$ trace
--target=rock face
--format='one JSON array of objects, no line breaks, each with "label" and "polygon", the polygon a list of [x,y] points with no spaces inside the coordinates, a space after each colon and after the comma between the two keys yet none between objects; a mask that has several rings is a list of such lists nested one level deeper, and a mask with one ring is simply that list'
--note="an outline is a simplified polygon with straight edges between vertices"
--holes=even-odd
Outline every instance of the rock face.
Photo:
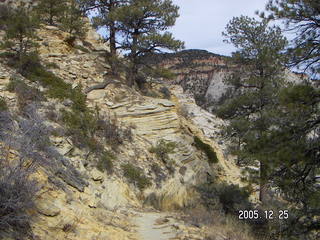
[{"label": "rock face", "polygon": [[173,80],[173,83],[182,86],[184,91],[191,92],[199,105],[205,105],[213,101],[217,101],[221,96],[227,87],[223,82],[224,77],[231,71],[232,67],[229,62],[229,58],[221,55],[214,54],[204,50],[185,50],[178,53],[169,53],[153,56],[149,61],[159,64],[162,67],[169,69],[177,75]]},{"label": "rock face", "polygon": [[[195,99],[197,104],[210,111],[217,103],[228,87],[224,82],[224,80],[233,70],[236,66],[232,65],[230,57],[223,56],[212,53],[205,50],[185,50],[177,53],[169,53],[154,55],[147,60],[150,62],[171,70],[176,76],[172,81],[173,84],[177,84],[183,87],[184,91],[192,94]],[[306,76],[294,73],[288,70],[285,72],[287,81],[296,83],[305,80]]]}]

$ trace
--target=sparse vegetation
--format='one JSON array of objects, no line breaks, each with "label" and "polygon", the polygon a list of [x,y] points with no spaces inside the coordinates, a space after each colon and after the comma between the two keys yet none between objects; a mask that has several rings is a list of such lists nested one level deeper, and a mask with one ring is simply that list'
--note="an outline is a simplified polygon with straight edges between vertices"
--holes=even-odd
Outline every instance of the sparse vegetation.
[{"label": "sparse vegetation", "polygon": [[174,164],[175,164],[174,160],[170,159],[169,154],[174,153],[177,146],[176,142],[166,141],[162,139],[159,141],[158,141],[157,145],[150,148],[149,151],[152,153],[156,154],[157,158],[163,162],[170,173],[173,174],[175,170],[174,168]]},{"label": "sparse vegetation", "polygon": [[146,177],[141,169],[136,167],[129,163],[125,164],[124,164],[121,166],[125,177],[132,183],[136,186],[142,191],[147,187],[151,185],[151,181]]},{"label": "sparse vegetation", "polygon": [[114,173],[113,172],[113,160],[117,159],[116,158],[114,154],[108,151],[104,151],[99,158],[99,160],[97,166],[98,169],[103,172],[103,171],[107,171],[110,174]]},{"label": "sparse vegetation", "polygon": [[174,153],[174,151],[177,145],[175,142],[167,141],[163,140],[165,139],[160,139],[162,140],[158,141],[157,145],[154,146],[149,149],[149,150],[151,153],[155,153],[158,159],[165,163],[168,163],[169,159],[170,161],[169,154]]},{"label": "sparse vegetation", "polygon": [[163,96],[164,98],[169,99],[171,98],[171,94],[170,90],[166,87],[161,87],[159,91],[160,91],[160,92]]},{"label": "sparse vegetation", "polygon": [[163,170],[161,168],[157,163],[153,163],[151,167],[151,169],[154,173],[156,177],[155,182],[156,182],[156,186],[159,187],[161,186],[161,182],[165,180],[166,179],[166,175],[165,175]]},{"label": "sparse vegetation", "polygon": [[0,97],[0,112],[3,111],[9,110],[8,109],[8,107],[6,102],[4,98],[2,97]]},{"label": "sparse vegetation", "polygon": [[21,80],[17,78],[11,78],[7,86],[7,90],[11,92],[15,92],[17,96],[18,106],[19,111],[22,113],[24,112],[24,108],[29,104],[33,102],[43,101],[45,99],[42,93],[36,88],[30,86]]},{"label": "sparse vegetation", "polygon": [[59,65],[54,62],[50,62],[46,64],[46,68],[53,69],[60,69]]},{"label": "sparse vegetation", "polygon": [[[0,112],[0,206],[0,239],[4,238],[25,239],[32,236],[32,231],[30,225],[32,218],[32,214],[35,210],[34,199],[38,190],[37,182],[32,178],[32,174],[34,173],[38,166],[50,166],[50,163],[56,160],[55,152],[51,151],[46,127],[44,126],[43,121],[37,114],[33,105],[31,103],[26,110],[28,118],[22,118],[7,112]],[[12,155],[12,150],[16,151],[20,154],[17,156]]]},{"label": "sparse vegetation", "polygon": [[187,119],[189,118],[189,113],[188,108],[186,104],[182,104],[178,107],[177,111],[179,115]]},{"label": "sparse vegetation", "polygon": [[210,145],[203,142],[199,137],[195,136],[194,139],[194,141],[196,148],[204,152],[206,155],[210,164],[219,162],[218,161],[218,159],[216,153]]},{"label": "sparse vegetation", "polygon": [[2,12],[3,16],[0,16],[0,23],[3,27],[5,34],[0,44],[0,48],[4,49],[12,53],[18,62],[26,55],[38,45],[35,42],[36,34],[36,30],[39,26],[39,22],[37,18],[33,12],[26,8],[25,8],[21,2],[16,8],[7,8],[3,7]]}]

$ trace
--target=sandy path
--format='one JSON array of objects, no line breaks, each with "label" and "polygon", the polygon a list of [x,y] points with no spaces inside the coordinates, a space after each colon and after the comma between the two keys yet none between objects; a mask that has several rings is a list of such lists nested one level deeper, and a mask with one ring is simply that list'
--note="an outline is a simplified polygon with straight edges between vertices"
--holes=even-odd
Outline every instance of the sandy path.
[{"label": "sandy path", "polygon": [[153,212],[148,212],[146,213],[139,213],[139,214],[135,219],[135,224],[137,227],[138,235],[140,236],[140,240],[167,240],[174,239],[176,234],[175,234],[173,229],[166,223],[157,224],[157,220],[164,218],[165,216],[164,214]]}]

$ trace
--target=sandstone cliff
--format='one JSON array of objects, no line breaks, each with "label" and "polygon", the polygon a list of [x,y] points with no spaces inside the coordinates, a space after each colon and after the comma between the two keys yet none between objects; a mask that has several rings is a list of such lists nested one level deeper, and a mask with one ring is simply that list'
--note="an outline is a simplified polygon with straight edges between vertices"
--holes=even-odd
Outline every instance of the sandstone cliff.
[{"label": "sandstone cliff", "polygon": [[[171,80],[173,84],[177,84],[183,87],[184,91],[192,94],[198,105],[210,111],[215,108],[221,98],[229,86],[223,80],[238,67],[231,63],[232,62],[230,57],[219,55],[203,50],[190,49],[192,50],[186,50],[176,53],[167,53],[154,55],[147,60],[150,63],[159,65],[161,67],[169,69],[175,74],[175,77]],[[307,77],[303,75],[286,70],[286,77],[287,81],[296,83],[305,80]]]}]

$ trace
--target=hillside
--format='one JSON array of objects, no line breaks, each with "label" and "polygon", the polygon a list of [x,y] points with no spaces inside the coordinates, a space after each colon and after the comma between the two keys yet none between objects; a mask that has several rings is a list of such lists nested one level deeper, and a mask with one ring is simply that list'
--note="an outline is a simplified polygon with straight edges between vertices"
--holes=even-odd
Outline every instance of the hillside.
[{"label": "hillside", "polygon": [[[86,146],[81,147],[74,135],[70,134],[70,125],[62,120],[65,112],[72,112],[72,101],[68,97],[62,96],[63,92],[56,92],[61,98],[54,98],[46,94],[51,91],[57,91],[53,85],[42,85],[42,80],[25,77],[7,63],[6,57],[2,57],[0,63],[0,95],[8,105],[9,113],[18,120],[12,120],[18,124],[24,121],[33,126],[39,126],[48,133],[49,148],[39,149],[30,144],[32,150],[48,157],[49,162],[41,165],[33,175],[40,187],[35,200],[37,210],[33,214],[31,225],[36,239],[124,239],[142,239],[139,228],[146,228],[140,220],[134,220],[140,215],[148,217],[148,213],[153,214],[151,219],[164,218],[170,220],[167,229],[172,231],[171,235],[177,235],[176,239],[203,239],[207,232],[206,228],[194,228],[181,220],[182,213],[173,212],[167,217],[154,210],[169,211],[182,209],[193,205],[199,201],[199,196],[194,187],[207,182],[208,176],[231,183],[240,183],[240,171],[228,157],[225,151],[225,146],[219,134],[219,126],[224,122],[197,106],[192,97],[185,94],[179,85],[173,84],[168,87],[171,93],[171,99],[148,97],[129,87],[121,78],[102,89],[92,90],[87,94],[85,103],[90,110],[97,111],[100,119],[108,124],[105,134],[112,134],[105,137],[97,135],[96,140],[101,143],[107,158],[105,163]],[[76,39],[73,45],[68,44],[69,34],[64,32],[53,26],[43,26],[37,33],[39,46],[38,51],[41,63],[50,72],[63,81],[74,89],[81,85],[82,89],[101,83],[108,77],[109,66],[104,61],[104,53],[108,47],[88,24],[89,29],[84,39]],[[210,163],[204,151],[198,149],[193,141],[196,136],[211,147],[217,156],[217,163]],[[168,158],[162,158],[149,149],[158,147],[162,140],[174,144],[174,150],[168,153]],[[2,138],[3,144],[9,148],[12,161],[20,156],[22,149],[11,144],[7,138]],[[15,81],[22,82],[25,88],[37,94],[34,98],[16,87],[9,89]],[[145,178],[135,179],[137,175],[126,172],[128,166]],[[139,181],[146,181],[150,182],[142,188]],[[159,89],[163,85],[155,85],[153,89]],[[38,94],[45,97],[38,101]],[[24,134],[25,141],[30,139]]]}]

